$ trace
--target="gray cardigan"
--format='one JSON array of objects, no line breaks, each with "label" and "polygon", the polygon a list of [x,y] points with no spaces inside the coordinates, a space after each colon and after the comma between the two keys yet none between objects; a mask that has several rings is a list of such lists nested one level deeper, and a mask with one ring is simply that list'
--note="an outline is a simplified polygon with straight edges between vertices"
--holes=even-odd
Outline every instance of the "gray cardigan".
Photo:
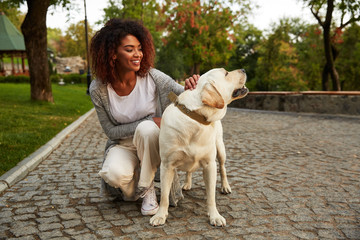
[{"label": "gray cardigan", "polygon": [[[119,143],[120,139],[133,136],[136,128],[141,121],[148,120],[152,120],[152,116],[147,116],[144,118],[134,122],[125,124],[120,124],[115,120],[110,111],[109,97],[108,96],[107,85],[98,80],[93,80],[89,89],[90,96],[98,116],[99,121],[108,139],[105,149],[105,154],[104,159],[109,149],[113,146]],[[152,68],[149,72],[156,86],[156,92],[158,96],[158,100],[156,116],[160,117],[167,106],[171,103],[167,96],[171,90],[178,95],[184,91],[184,87],[174,81],[171,77],[156,69]],[[183,197],[177,174],[175,175],[170,194],[170,204],[176,206],[178,201]],[[101,191],[114,196],[122,196],[120,189],[113,188],[102,179],[101,182]]]}]

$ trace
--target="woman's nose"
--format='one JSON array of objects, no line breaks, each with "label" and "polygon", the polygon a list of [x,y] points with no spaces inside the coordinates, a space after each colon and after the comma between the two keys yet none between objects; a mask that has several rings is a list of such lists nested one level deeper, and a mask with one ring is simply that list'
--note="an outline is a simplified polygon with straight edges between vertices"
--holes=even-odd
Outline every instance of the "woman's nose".
[{"label": "woman's nose", "polygon": [[139,50],[135,50],[134,56],[135,55],[137,57],[142,55],[142,52]]}]

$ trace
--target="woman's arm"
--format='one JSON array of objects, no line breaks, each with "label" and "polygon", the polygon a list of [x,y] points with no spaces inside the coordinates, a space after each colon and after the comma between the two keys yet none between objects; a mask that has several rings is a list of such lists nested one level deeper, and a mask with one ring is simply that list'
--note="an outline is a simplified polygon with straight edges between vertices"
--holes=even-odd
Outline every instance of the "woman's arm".
[{"label": "woman's arm", "polygon": [[96,93],[92,92],[90,93],[93,104],[97,113],[100,124],[102,127],[107,137],[111,140],[118,140],[124,138],[130,137],[134,135],[135,130],[139,123],[145,120],[151,120],[152,118],[151,116],[147,116],[144,118],[131,123],[118,125],[113,124],[113,123],[110,119],[101,101],[99,96],[96,96]]}]

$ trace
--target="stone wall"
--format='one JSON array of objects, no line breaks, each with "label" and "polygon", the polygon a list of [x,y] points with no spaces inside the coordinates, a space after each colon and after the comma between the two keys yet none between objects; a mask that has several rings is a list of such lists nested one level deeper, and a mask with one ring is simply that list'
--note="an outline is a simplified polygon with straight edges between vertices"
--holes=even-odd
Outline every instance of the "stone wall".
[{"label": "stone wall", "polygon": [[342,91],[340,92],[251,92],[243,99],[237,100],[231,103],[229,107],[263,110],[281,111],[290,112],[309,112],[314,113],[337,114],[360,115],[360,92],[350,92]]}]

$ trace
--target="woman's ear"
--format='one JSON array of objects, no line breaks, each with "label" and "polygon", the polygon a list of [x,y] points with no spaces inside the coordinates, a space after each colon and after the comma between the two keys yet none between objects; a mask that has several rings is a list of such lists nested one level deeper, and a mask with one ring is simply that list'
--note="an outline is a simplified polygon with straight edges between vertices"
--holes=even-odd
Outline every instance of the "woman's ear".
[{"label": "woman's ear", "polygon": [[113,67],[115,66],[115,63],[117,56],[115,55],[114,54],[110,62],[110,66]]}]

